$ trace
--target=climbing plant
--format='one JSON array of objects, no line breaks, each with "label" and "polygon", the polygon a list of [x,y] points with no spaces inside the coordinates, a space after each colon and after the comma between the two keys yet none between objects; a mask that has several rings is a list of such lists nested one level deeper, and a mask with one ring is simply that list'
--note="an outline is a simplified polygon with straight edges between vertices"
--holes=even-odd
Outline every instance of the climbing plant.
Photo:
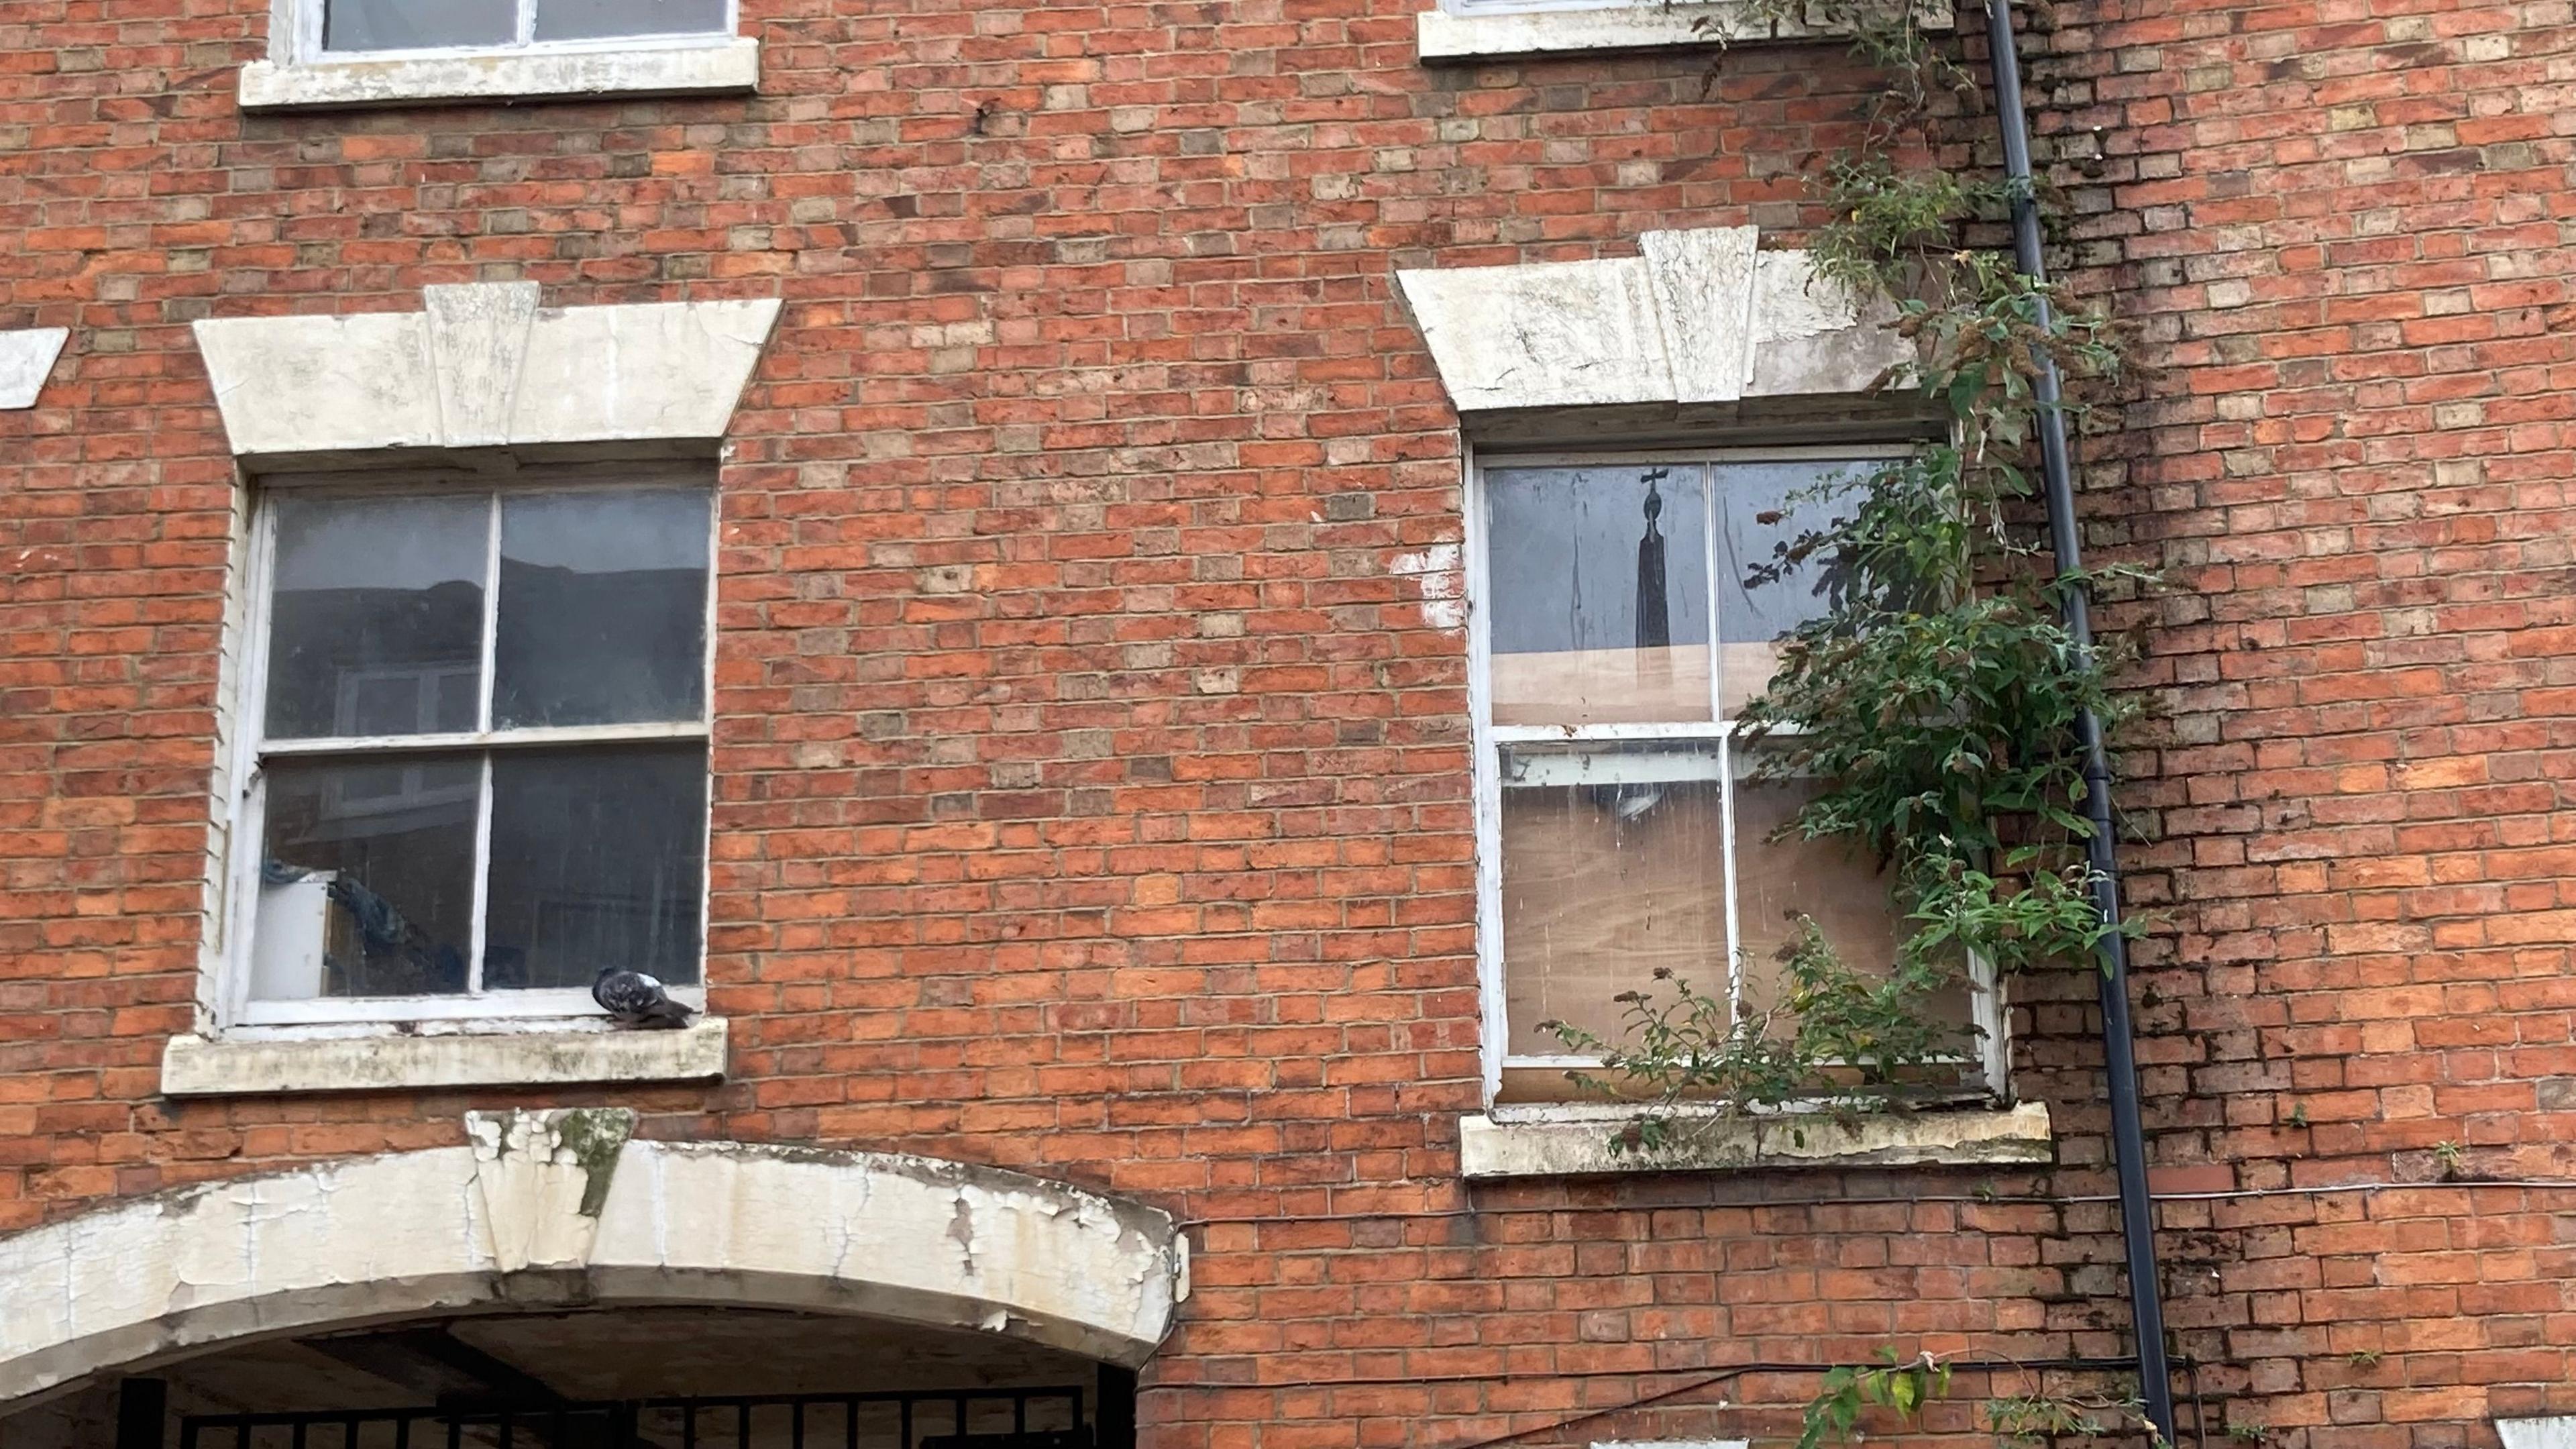
[{"label": "climbing plant", "polygon": [[[1853,54],[1882,76],[1848,149],[1817,159],[1809,173],[1825,219],[1806,243],[1822,280],[1882,304],[1886,323],[1914,345],[1914,364],[1879,380],[1944,426],[1911,455],[1820,484],[1792,501],[1792,536],[1749,582],[1821,578],[1826,611],[1784,639],[1779,672],[1744,714],[1759,775],[1810,780],[1819,788],[1781,833],[1871,851],[1882,864],[1905,933],[1889,969],[1847,963],[1812,921],[1802,921],[1782,955],[1779,1000],[1737,1008],[1667,973],[1625,998],[1625,1029],[1614,1042],[1559,1023],[1556,1034],[1604,1064],[1577,1080],[1641,1104],[1611,1146],[1645,1153],[1678,1145],[1691,1121],[1820,1102],[1848,1111],[1902,1100],[1958,1049],[1927,1007],[1980,960],[2005,974],[2053,966],[2106,966],[2106,925],[2094,904],[2082,715],[2115,731],[2129,709],[2106,682],[2107,662],[2062,625],[2060,592],[2125,573],[2060,576],[2040,553],[2035,459],[2046,367],[2062,377],[2069,433],[2124,367],[2123,347],[2109,317],[2026,275],[1977,234],[1994,234],[2017,201],[2048,202],[1970,163],[1970,148],[1942,142],[1941,122],[1981,106],[1977,80],[1921,7],[1881,0],[1744,0],[1714,39],[1751,34],[1847,34]],[[1873,1365],[1831,1367],[1803,1416],[1797,1449],[1854,1439],[1873,1408],[1907,1421],[1950,1391],[1952,1366],[1929,1353],[1903,1360],[1890,1348]],[[2004,1445],[2138,1431],[2163,1443],[2133,1396],[2033,1392],[1986,1401],[1983,1425]],[[1714,1114],[1674,1114],[1685,1097],[1716,1102]]]},{"label": "climbing plant", "polygon": [[[1756,777],[1806,780],[1815,792],[1780,834],[1868,851],[1883,865],[1902,933],[1894,962],[1847,963],[1813,921],[1801,920],[1781,956],[1777,1000],[1739,1005],[1663,971],[1648,989],[1623,994],[1624,1028],[1614,1041],[1563,1023],[1546,1024],[1570,1049],[1603,1062],[1578,1083],[1640,1104],[1610,1144],[1620,1152],[1670,1149],[1710,1118],[1812,1103],[1850,1113],[1938,1090],[1962,1043],[1928,1008],[1980,961],[1998,973],[2103,962],[2107,926],[2094,905],[2081,718],[2088,711],[2112,729],[2128,714],[2099,652],[2082,648],[2060,620],[2060,593],[2125,571],[2066,578],[2039,555],[2035,443],[2045,408],[2062,407],[2073,432],[2093,396],[2120,375],[2124,352],[2111,319],[2019,271],[2009,255],[1971,240],[2009,215],[2013,183],[1964,164],[1967,148],[1940,144],[1939,121],[1979,104],[1974,78],[1920,9],[1870,0],[1749,0],[1715,39],[1793,26],[1848,34],[1854,54],[1884,77],[1846,150],[1815,160],[1810,177],[1825,220],[1806,242],[1820,279],[1864,299],[1913,347],[1914,363],[1879,380],[1939,424],[1936,438],[1899,459],[1855,470],[1792,497],[1788,540],[1748,581],[1817,580],[1825,611],[1783,639],[1778,673],[1743,715]],[[2039,378],[2051,364],[2067,385],[2064,400],[2044,403]],[[1712,1105],[1708,1113],[1676,1114],[1684,1099]]]},{"label": "climbing plant", "polygon": [[[1956,1363],[1928,1352],[1902,1359],[1891,1349],[1882,1349],[1876,1362],[1865,1366],[1840,1366],[1826,1371],[1818,1393],[1805,1408],[1795,1449],[1819,1449],[1824,1444],[1858,1440],[1863,1416],[1871,1408],[1885,1408],[1901,1422],[1915,1421],[1929,1405],[1951,1396]],[[2047,1444],[2061,1436],[2087,1438],[2142,1433],[2154,1449],[2168,1449],[2135,1395],[2049,1389],[2027,1370],[1989,1364],[1972,1366],[2016,1374],[2036,1385],[2018,1394],[1989,1396],[1978,1408],[1983,1427],[2011,1449]]]}]

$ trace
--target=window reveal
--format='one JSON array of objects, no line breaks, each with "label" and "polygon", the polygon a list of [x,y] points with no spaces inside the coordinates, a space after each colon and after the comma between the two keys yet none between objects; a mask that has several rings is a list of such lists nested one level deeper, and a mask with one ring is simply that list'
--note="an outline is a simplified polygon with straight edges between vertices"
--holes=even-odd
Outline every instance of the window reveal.
[{"label": "window reveal", "polygon": [[363,497],[281,491],[263,509],[267,564],[261,583],[254,784],[239,837],[260,842],[249,876],[248,950],[237,998],[253,1022],[579,1007],[600,968],[636,967],[677,985],[698,980],[704,869],[709,496],[703,488],[629,487],[389,496],[379,487]]}]

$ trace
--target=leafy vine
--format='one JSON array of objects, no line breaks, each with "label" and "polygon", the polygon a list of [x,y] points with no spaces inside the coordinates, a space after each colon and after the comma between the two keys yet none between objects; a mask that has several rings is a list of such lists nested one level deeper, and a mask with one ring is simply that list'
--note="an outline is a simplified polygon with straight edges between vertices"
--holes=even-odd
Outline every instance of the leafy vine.
[{"label": "leafy vine", "polygon": [[[1849,34],[1854,55],[1885,77],[1850,149],[1817,162],[1811,181],[1828,217],[1807,242],[1821,279],[1881,303],[1888,324],[1914,345],[1914,363],[1879,380],[1937,427],[1938,437],[1904,457],[1825,481],[1791,500],[1797,531],[1747,582],[1818,577],[1825,611],[1783,639],[1778,673],[1742,717],[1757,778],[1806,781],[1814,793],[1780,835],[1843,842],[1882,863],[1903,936],[1893,963],[1848,964],[1808,919],[1783,951],[1777,1001],[1738,1005],[1660,971],[1653,988],[1623,994],[1624,1029],[1616,1042],[1559,1022],[1546,1024],[1573,1051],[1600,1059],[1600,1071],[1571,1073],[1585,1089],[1642,1103],[1610,1144],[1620,1151],[1677,1147],[1702,1119],[1809,1104],[1850,1113],[1959,1089],[1960,1031],[1936,1027],[1932,1004],[1984,966],[1999,974],[2101,961],[2110,931],[2095,906],[2080,719],[2088,712],[2112,730],[2130,714],[2099,653],[2082,647],[2060,620],[2060,590],[2136,574],[2112,568],[2075,579],[2053,573],[2030,526],[2037,481],[2029,461],[2045,408],[2063,407],[2072,426],[2125,364],[2119,333],[2109,317],[2020,272],[2009,255],[1968,243],[1972,227],[2001,219],[2017,198],[2009,180],[1925,163],[1943,153],[1921,143],[1943,113],[1978,100],[1974,79],[1919,9],[1872,0],[1748,0],[1720,33]],[[2051,364],[2067,386],[2064,400],[2044,402],[2038,379]],[[1675,1112],[1683,1101],[1709,1104],[1707,1114]]]},{"label": "leafy vine", "polygon": [[[1817,1394],[1805,1408],[1795,1449],[1820,1449],[1824,1444],[1857,1441],[1864,1415],[1873,1408],[1885,1408],[1905,1422],[1918,1418],[1929,1404],[1949,1398],[1953,1385],[1954,1364],[1929,1352],[1902,1359],[1891,1349],[1881,1349],[1877,1362],[1866,1366],[1842,1365],[1826,1371]],[[2045,1444],[2061,1437],[2095,1438],[2113,1435],[2142,1434],[2152,1449],[2169,1449],[2134,1394],[2049,1390],[2041,1384],[2019,1394],[1990,1396],[1980,1407],[1983,1426],[2003,1444],[2017,1449]]]}]

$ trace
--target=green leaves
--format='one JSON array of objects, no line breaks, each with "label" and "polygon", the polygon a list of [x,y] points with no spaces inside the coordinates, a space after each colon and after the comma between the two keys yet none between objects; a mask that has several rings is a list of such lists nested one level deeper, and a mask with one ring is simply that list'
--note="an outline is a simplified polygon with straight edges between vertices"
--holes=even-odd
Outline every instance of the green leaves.
[{"label": "green leaves", "polygon": [[[1955,1090],[1970,1034],[1940,1023],[1930,1004],[1958,979],[1954,969],[1936,961],[1901,961],[1886,975],[1859,972],[1843,962],[1811,919],[1800,916],[1790,943],[1779,953],[1777,1001],[1743,1006],[1700,991],[1666,969],[1655,972],[1657,990],[1621,993],[1622,1032],[1614,1043],[1566,1022],[1541,1022],[1572,1053],[1600,1058],[1598,1072],[1570,1071],[1567,1078],[1595,1095],[1645,1101],[1608,1141],[1612,1153],[1648,1155],[1686,1146],[1698,1124],[1787,1107],[1828,1110],[1844,1118],[1896,1104],[1915,1094]],[[1698,1119],[1677,1111],[1686,1102],[1709,1109]]]},{"label": "green leaves", "polygon": [[1928,1352],[1900,1362],[1891,1347],[1879,1349],[1880,1364],[1870,1367],[1838,1366],[1827,1371],[1805,1411],[1797,1449],[1819,1449],[1824,1443],[1854,1440],[1864,1410],[1875,1405],[1892,1409],[1903,1419],[1912,1420],[1929,1403],[1947,1397],[1951,1386],[1951,1368]]},{"label": "green leaves", "polygon": [[1958,248],[1951,238],[1968,219],[1999,215],[2010,200],[2004,184],[1939,173],[1899,173],[1883,153],[1864,152],[1829,164],[1824,185],[1836,217],[1815,243],[1828,273],[1848,285],[1900,297],[1898,329],[1916,342],[1920,359],[1910,389],[1950,421],[1949,440],[1795,500],[1810,525],[1755,573],[1758,582],[1805,574],[1822,581],[1831,609],[1786,639],[1779,672],[1745,717],[1771,744],[1759,767],[1773,778],[1821,778],[1827,785],[1790,827],[1797,836],[1862,841],[1890,866],[1895,903],[1915,930],[1902,954],[1915,967],[1980,958],[2005,971],[2100,960],[2104,936],[2083,851],[2092,834],[2080,723],[2088,711],[2109,730],[2127,718],[2126,701],[2108,687],[2102,654],[2082,649],[2059,621],[2059,589],[2090,580],[2049,579],[2028,525],[2029,472],[2023,464],[2041,413],[2037,376],[2049,364],[2073,384],[2115,376],[2122,360],[2110,324],[2020,274],[2004,254]]}]

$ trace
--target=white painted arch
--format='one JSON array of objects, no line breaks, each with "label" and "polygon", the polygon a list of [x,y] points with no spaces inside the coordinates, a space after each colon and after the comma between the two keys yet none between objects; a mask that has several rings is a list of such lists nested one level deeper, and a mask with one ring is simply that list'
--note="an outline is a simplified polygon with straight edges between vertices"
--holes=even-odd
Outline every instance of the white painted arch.
[{"label": "white painted arch", "polygon": [[1007,1171],[903,1155],[829,1152],[722,1142],[630,1141],[631,1113],[586,1109],[467,1117],[469,1145],[333,1162],[132,1201],[0,1240],[0,1405],[97,1374],[172,1359],[232,1342],[358,1324],[515,1307],[705,1305],[825,1312],[999,1333],[1133,1367],[1153,1353],[1187,1291],[1186,1245],[1169,1216],[1150,1207]]}]

